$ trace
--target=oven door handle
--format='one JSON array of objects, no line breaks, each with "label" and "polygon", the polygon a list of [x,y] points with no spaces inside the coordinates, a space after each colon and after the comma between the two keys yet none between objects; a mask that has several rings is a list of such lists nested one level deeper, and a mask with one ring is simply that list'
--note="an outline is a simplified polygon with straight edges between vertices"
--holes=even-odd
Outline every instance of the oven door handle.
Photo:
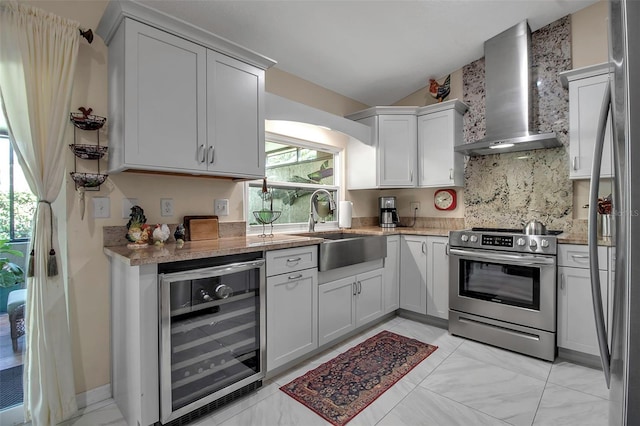
[{"label": "oven door handle", "polygon": [[509,254],[490,252],[483,252],[453,248],[449,248],[449,255],[463,257],[467,259],[484,261],[487,260],[495,262],[498,261],[506,261],[515,264],[528,266],[545,265],[554,265],[556,262],[555,258],[546,256],[513,254]]}]

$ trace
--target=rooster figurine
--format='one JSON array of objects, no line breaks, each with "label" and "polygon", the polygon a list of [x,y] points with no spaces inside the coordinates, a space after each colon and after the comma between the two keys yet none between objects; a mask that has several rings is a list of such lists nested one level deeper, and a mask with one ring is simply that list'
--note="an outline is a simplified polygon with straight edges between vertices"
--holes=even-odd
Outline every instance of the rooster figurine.
[{"label": "rooster figurine", "polygon": [[439,84],[435,79],[430,79],[429,92],[439,103],[443,101],[450,93],[450,75],[448,75],[445,80],[443,84]]}]

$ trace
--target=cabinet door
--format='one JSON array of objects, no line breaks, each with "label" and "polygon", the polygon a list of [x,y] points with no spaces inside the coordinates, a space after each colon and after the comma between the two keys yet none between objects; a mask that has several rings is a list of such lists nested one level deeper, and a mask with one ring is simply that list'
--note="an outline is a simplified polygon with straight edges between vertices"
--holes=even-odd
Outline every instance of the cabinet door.
[{"label": "cabinet door", "polygon": [[384,271],[382,268],[376,270],[356,275],[357,294],[355,298],[356,310],[356,326],[361,326],[383,315],[384,314],[383,293],[383,279]]},{"label": "cabinet door", "polygon": [[384,262],[384,312],[387,313],[397,310],[400,306],[400,301],[399,297],[400,293],[400,271],[399,267],[400,253],[400,236],[396,235],[387,237],[387,256]]},{"label": "cabinet door", "polygon": [[427,244],[426,237],[408,236],[401,236],[401,249],[400,288],[400,308],[423,314],[427,314],[427,297],[426,293],[427,271]]},{"label": "cabinet door", "polygon": [[380,187],[415,187],[417,180],[416,162],[417,144],[417,120],[415,115],[379,115],[378,120],[378,138],[380,153]]},{"label": "cabinet door", "polygon": [[[113,155],[131,167],[140,166],[146,169],[171,170],[193,170],[203,167],[201,161],[206,141],[206,48],[132,20],[127,19],[125,26],[124,72],[125,82],[123,91],[125,111],[120,117],[125,124],[124,141],[110,141],[110,149],[115,150],[124,149],[124,156],[116,151]],[[117,128],[115,134],[120,134]]]},{"label": "cabinet door", "polygon": [[[608,83],[608,74],[600,75],[573,81],[569,83],[570,117],[569,135],[570,139],[570,179],[590,178],[593,159],[593,153],[596,136],[599,115],[605,88]],[[611,117],[608,117],[601,169],[601,177],[612,177]]]},{"label": "cabinet door", "polygon": [[317,269],[309,269],[271,277],[267,279],[266,307],[267,349],[267,372],[305,354],[318,347],[318,335],[317,318],[318,300]]},{"label": "cabinet door", "polygon": [[448,319],[449,301],[449,264],[446,249],[449,240],[445,237],[427,237],[427,314],[433,316],[445,319]]},{"label": "cabinet door", "polygon": [[318,321],[319,335],[319,345],[322,345],[339,337],[355,329],[355,308],[354,299],[357,292],[357,285],[355,281],[355,277],[349,277],[320,285],[318,298],[319,306],[319,317]]},{"label": "cabinet door", "polygon": [[[599,352],[592,301],[589,269],[561,267],[557,269],[559,274],[558,281],[559,285],[558,294],[558,346],[564,348],[599,356]],[[607,319],[607,291],[608,284],[607,271],[600,270],[600,277],[604,314]]]},{"label": "cabinet door", "polygon": [[[454,152],[456,138],[462,140],[462,119],[454,109],[427,114],[418,117],[418,160],[419,177],[418,186],[423,187],[463,186],[464,182],[463,170],[464,164],[463,154]],[[458,120],[461,122],[456,126]]]},{"label": "cabinet door", "polygon": [[211,51],[207,51],[207,167],[209,171],[236,176],[263,177],[265,169],[264,128],[264,71],[224,55]]}]

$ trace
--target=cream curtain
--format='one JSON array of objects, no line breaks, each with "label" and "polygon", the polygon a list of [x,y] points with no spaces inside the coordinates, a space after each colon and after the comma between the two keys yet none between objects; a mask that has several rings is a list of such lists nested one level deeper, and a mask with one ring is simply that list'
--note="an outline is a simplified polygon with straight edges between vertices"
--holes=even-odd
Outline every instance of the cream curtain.
[{"label": "cream curtain", "polygon": [[71,353],[70,337],[64,279],[52,269],[55,251],[58,265],[67,260],[60,259],[55,219],[51,207],[61,188],[65,168],[63,135],[68,122],[68,116],[79,43],[79,23],[12,1],[2,1],[0,5],[0,97],[7,120],[10,138],[31,189],[39,201],[32,227],[31,249],[33,254],[30,259],[33,276],[27,278],[26,341],[24,388],[25,417],[35,425],[52,425],[69,417],[77,411]]}]

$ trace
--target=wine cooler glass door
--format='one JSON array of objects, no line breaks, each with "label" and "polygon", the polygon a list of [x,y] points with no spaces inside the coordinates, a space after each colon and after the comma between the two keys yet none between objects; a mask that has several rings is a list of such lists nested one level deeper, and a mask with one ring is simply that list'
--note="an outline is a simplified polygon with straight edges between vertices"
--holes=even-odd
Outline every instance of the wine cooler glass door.
[{"label": "wine cooler glass door", "polygon": [[264,271],[264,260],[259,260],[160,275],[161,295],[160,383],[161,387],[161,420],[165,422],[186,414],[264,376],[262,367],[261,330],[264,326],[261,319],[261,294]]}]

